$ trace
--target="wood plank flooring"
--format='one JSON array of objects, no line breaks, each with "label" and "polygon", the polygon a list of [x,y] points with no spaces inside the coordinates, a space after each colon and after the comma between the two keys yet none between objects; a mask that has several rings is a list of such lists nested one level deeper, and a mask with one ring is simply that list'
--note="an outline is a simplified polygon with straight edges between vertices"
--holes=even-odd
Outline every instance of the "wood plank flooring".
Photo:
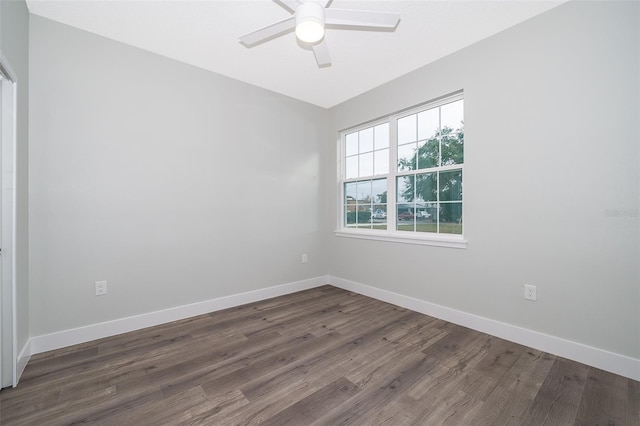
[{"label": "wood plank flooring", "polygon": [[640,383],[590,367],[372,299],[329,286],[309,290],[33,356],[17,388],[0,391],[0,425],[64,425],[87,424],[112,425],[401,425],[640,425]]}]

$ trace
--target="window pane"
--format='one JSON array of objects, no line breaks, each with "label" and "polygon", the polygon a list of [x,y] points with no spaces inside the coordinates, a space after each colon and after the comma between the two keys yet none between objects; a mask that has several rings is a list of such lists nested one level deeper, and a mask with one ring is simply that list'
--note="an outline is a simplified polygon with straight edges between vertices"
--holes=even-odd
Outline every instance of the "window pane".
[{"label": "window pane", "polygon": [[396,199],[398,203],[403,203],[412,202],[414,199],[414,182],[415,180],[413,175],[409,176],[403,176],[397,178],[397,190]]},{"label": "window pane", "polygon": [[351,182],[349,183],[345,183],[344,188],[344,197],[345,195],[344,210],[345,214],[344,221],[345,225],[355,224],[356,218],[356,208],[357,182]]},{"label": "window pane", "polygon": [[416,176],[416,200],[426,202],[437,202],[437,173],[432,173],[420,174]]},{"label": "window pane", "polygon": [[448,128],[455,130],[462,128],[463,124],[463,99],[458,101],[454,102],[444,105],[440,107],[441,111],[441,129]]},{"label": "window pane", "polygon": [[398,144],[403,144],[408,142],[412,142],[417,140],[416,114],[408,116],[398,120]]},{"label": "window pane", "polygon": [[374,152],[374,171],[376,175],[385,174],[389,172],[389,149],[384,149],[382,150]]},{"label": "window pane", "polygon": [[345,205],[345,216],[344,221],[345,219],[345,225],[349,225],[354,224],[356,220],[356,216],[355,205],[351,204],[352,205]]},{"label": "window pane", "polygon": [[440,233],[455,234],[462,234],[462,202],[457,202],[455,203],[445,203],[441,204],[440,219]]},{"label": "window pane", "polygon": [[[435,223],[437,219],[437,203],[426,203],[416,202],[416,220],[417,224]],[[428,229],[421,229],[427,232],[434,232],[436,231],[435,227],[423,227]]]},{"label": "window pane", "polygon": [[436,167],[438,166],[439,150],[439,143],[438,139],[432,138],[422,143],[418,151],[417,165],[416,169],[423,169]]},{"label": "window pane", "polygon": [[415,155],[417,144],[415,143],[404,145],[398,146],[398,171],[409,170],[416,170],[416,160]]},{"label": "window pane", "polygon": [[416,220],[416,232],[424,232],[437,233],[437,203],[422,203],[416,202],[416,214],[415,212]]},{"label": "window pane", "polygon": [[442,162],[442,166],[458,164],[463,164],[463,151],[464,135],[463,131],[451,133],[449,129],[445,129],[446,134],[444,134],[441,140]]},{"label": "window pane", "polygon": [[414,209],[410,205],[404,204],[398,204],[397,209],[397,220],[396,229],[400,231],[415,231],[415,218]]},{"label": "window pane", "polygon": [[373,175],[373,154],[371,151],[370,153],[362,154],[360,156],[359,167],[359,176],[362,177],[369,176]]},{"label": "window pane", "polygon": [[418,204],[416,215],[416,232],[425,232],[438,233],[438,203],[432,202],[434,203],[422,203]]},{"label": "window pane", "polygon": [[440,201],[462,201],[462,170],[453,170],[453,171],[440,172]]},{"label": "window pane", "polygon": [[386,204],[375,204],[373,207],[373,216],[372,214],[373,219],[380,221],[380,220],[384,220],[386,221],[387,214],[386,209]]},{"label": "window pane", "polygon": [[375,149],[387,148],[389,145],[389,123],[386,123],[379,125],[374,128],[375,142]]},{"label": "window pane", "polygon": [[372,200],[372,189],[371,181],[361,181],[357,182],[357,202],[359,205],[366,204],[371,204]]},{"label": "window pane", "polygon": [[[371,221],[371,214],[370,207],[363,206],[359,206],[357,213],[356,222],[357,220],[358,227],[370,227]],[[366,225],[367,226],[362,226],[362,225]]]},{"label": "window pane", "polygon": [[426,222],[424,223],[416,223],[416,232],[418,232],[437,233],[437,223]]},{"label": "window pane", "polygon": [[357,186],[356,182],[351,182],[349,183],[345,183],[344,186],[344,190],[345,204],[355,204],[357,193]]},{"label": "window pane", "polygon": [[358,132],[354,132],[354,133],[349,134],[346,136],[345,151],[345,155],[347,156],[354,155],[358,153]]},{"label": "window pane", "polygon": [[418,139],[421,140],[427,139],[435,137],[439,127],[439,108],[434,108],[426,111],[424,111],[418,114]]},{"label": "window pane", "polygon": [[386,229],[387,217],[386,204],[376,204],[373,208],[373,212],[371,217],[371,221],[373,229]]},{"label": "window pane", "polygon": [[377,179],[372,181],[372,196],[373,202],[380,203],[387,203],[387,179]]},{"label": "window pane", "polygon": [[367,128],[359,132],[359,153],[369,152],[373,150],[373,128]]},{"label": "window pane", "polygon": [[345,177],[348,179],[358,177],[358,156],[354,156],[346,158],[345,171]]}]

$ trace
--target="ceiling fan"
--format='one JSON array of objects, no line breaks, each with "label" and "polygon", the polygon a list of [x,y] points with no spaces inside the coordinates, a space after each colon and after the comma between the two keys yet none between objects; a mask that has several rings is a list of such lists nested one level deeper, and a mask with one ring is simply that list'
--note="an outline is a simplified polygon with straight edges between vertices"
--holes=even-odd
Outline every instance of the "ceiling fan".
[{"label": "ceiling fan", "polygon": [[356,27],[366,29],[395,29],[400,19],[399,13],[366,11],[327,8],[331,0],[273,0],[294,14],[292,16],[240,37],[240,42],[249,47],[276,37],[294,28],[298,39],[302,42],[311,46],[315,55],[318,66],[329,66],[331,62],[327,44],[324,38],[325,24],[341,27]]}]

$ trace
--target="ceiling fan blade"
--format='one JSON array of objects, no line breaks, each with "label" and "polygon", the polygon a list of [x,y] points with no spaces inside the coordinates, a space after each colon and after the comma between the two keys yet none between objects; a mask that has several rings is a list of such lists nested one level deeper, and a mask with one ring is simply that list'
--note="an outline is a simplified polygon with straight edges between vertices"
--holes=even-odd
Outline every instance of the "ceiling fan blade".
[{"label": "ceiling fan blade", "polygon": [[301,6],[302,2],[298,0],[273,0],[288,10],[294,13],[296,9],[300,4]]},{"label": "ceiling fan blade", "polygon": [[399,22],[400,18],[400,13],[386,12],[365,11],[341,9],[333,9],[329,8],[325,10],[326,18],[326,24],[330,24],[363,27],[386,28],[395,28]]},{"label": "ceiling fan blade", "polygon": [[290,17],[240,37],[240,42],[246,46],[250,46],[274,37],[295,27],[295,15]]},{"label": "ceiling fan blade", "polygon": [[331,60],[326,40],[323,39],[320,43],[313,45],[313,51],[317,62],[319,67],[327,66],[331,64]]}]

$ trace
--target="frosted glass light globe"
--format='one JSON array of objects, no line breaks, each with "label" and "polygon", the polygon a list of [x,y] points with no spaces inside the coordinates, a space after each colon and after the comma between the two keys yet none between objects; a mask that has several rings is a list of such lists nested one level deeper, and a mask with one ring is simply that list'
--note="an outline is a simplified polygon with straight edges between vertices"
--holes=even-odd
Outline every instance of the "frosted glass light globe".
[{"label": "frosted glass light globe", "polygon": [[309,0],[308,2],[301,4],[296,10],[295,16],[296,20],[296,36],[302,41],[308,43],[314,43],[320,41],[324,36],[324,29],[325,17],[324,8],[318,3]]}]

